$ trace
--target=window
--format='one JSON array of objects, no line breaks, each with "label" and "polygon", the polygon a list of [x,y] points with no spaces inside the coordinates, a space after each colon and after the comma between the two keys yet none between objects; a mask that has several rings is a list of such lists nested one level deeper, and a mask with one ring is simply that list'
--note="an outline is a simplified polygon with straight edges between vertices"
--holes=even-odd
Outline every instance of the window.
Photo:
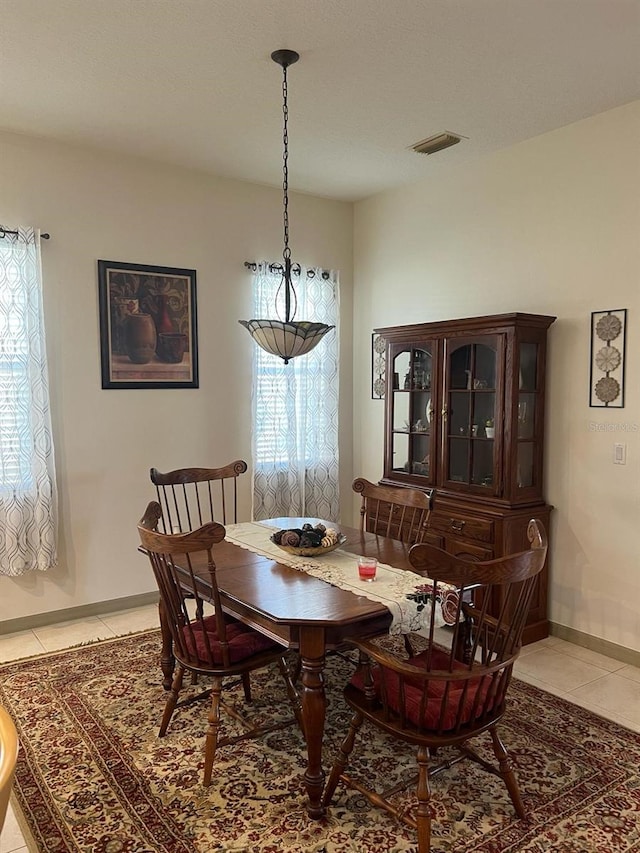
[{"label": "window", "polygon": [[[291,359],[288,365],[254,345],[253,420],[253,489],[254,519],[280,516],[306,516],[337,520],[339,515],[338,486],[338,347],[339,293],[337,275],[321,270],[302,270],[294,282],[298,303],[296,318],[336,325],[309,354]],[[254,318],[272,317],[282,276],[267,264],[259,264],[254,275]]]},{"label": "window", "polygon": [[39,237],[33,229],[25,228],[12,233],[0,229],[0,574],[16,575],[32,569],[46,569],[56,563],[55,528],[55,488],[44,334],[42,315]]}]

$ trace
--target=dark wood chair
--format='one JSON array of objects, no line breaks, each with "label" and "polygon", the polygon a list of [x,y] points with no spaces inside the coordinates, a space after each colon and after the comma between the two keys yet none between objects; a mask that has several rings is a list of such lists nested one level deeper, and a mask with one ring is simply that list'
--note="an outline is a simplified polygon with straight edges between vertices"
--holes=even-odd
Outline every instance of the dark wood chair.
[{"label": "dark wood chair", "polygon": [[150,469],[150,478],[156,489],[157,499],[162,509],[162,517],[163,533],[186,532],[200,527],[206,523],[215,521],[224,524],[237,523],[238,477],[247,471],[247,464],[241,459],[219,468],[184,468],[162,473],[155,468]]},{"label": "dark wood chair", "polygon": [[[504,713],[513,665],[520,651],[522,633],[537,578],[545,562],[548,541],[542,524],[533,518],[528,527],[530,550],[487,562],[466,562],[428,544],[416,544],[409,553],[413,567],[428,572],[434,583],[431,592],[425,594],[425,605],[431,608],[428,646],[422,652],[404,660],[382,647],[379,641],[353,641],[361,656],[361,665],[345,689],[345,698],[354,713],[323,793],[323,805],[328,807],[340,780],[362,793],[371,802],[417,830],[419,853],[430,851],[431,818],[429,778],[466,758],[503,779],[518,817],[524,817],[525,809],[508,753],[496,729]],[[400,813],[389,799],[397,789],[379,794],[345,772],[359,729],[365,719],[391,736],[417,746],[417,806],[413,814]],[[458,586],[457,621],[449,649],[434,643],[439,585],[444,582]],[[469,740],[488,731],[498,765],[491,764],[471,748]],[[466,663],[455,658],[459,631],[467,630],[472,642],[469,659]],[[457,755],[435,764],[438,747],[457,747]],[[489,602],[497,603],[498,616],[488,615]]]},{"label": "dark wood chair", "polygon": [[[211,702],[206,739],[204,771],[204,786],[210,786],[214,759],[217,747],[277,730],[298,721],[302,729],[300,703],[290,675],[284,649],[270,638],[226,615],[222,608],[216,580],[215,546],[224,539],[225,529],[220,523],[210,522],[195,530],[181,534],[166,534],[156,531],[162,510],[158,502],[151,502],[138,526],[142,546],[149,557],[159,590],[164,617],[171,632],[176,669],[159,730],[159,738],[164,736],[176,707],[210,696]],[[295,717],[269,725],[250,727],[240,735],[220,737],[222,709],[246,726],[249,722],[221,699],[224,678],[239,677],[244,685],[246,701],[251,701],[248,677],[250,672],[274,662],[278,664]],[[178,702],[185,671],[212,678],[212,687],[200,695]],[[211,583],[214,613],[205,616],[205,603],[199,595],[195,566],[206,567]]]},{"label": "dark wood chair", "polygon": [[[424,542],[428,532],[429,521],[435,497],[435,489],[425,490],[385,486],[375,484],[363,478],[356,478],[352,485],[353,491],[361,495],[360,519],[360,530],[395,539],[410,545]],[[414,654],[415,640],[409,634],[404,636],[404,642],[408,654]]]},{"label": "dark wood chair", "polygon": [[413,545],[424,541],[427,531],[434,498],[434,490],[423,491],[418,489],[383,486],[375,484],[363,478],[358,478],[353,481],[352,490],[362,495],[360,514],[360,529]]}]

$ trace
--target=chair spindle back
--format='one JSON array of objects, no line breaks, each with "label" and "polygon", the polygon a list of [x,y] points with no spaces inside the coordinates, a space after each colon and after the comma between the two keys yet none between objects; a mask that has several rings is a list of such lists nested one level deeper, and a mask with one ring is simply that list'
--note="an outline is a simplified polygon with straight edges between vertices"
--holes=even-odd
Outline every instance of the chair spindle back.
[{"label": "chair spindle back", "polygon": [[238,460],[219,468],[185,468],[163,473],[154,468],[150,469],[150,478],[156,488],[157,499],[162,509],[162,527],[164,533],[182,533],[197,529],[209,522],[218,522],[224,525],[236,523],[238,514],[238,477],[248,469],[245,461]]},{"label": "chair spindle back", "polygon": [[[167,534],[158,532],[155,528],[161,516],[161,506],[156,502],[151,502],[138,526],[141,543],[149,557],[160,594],[165,614],[171,632],[175,657],[188,666],[195,668],[201,667],[203,662],[213,669],[217,666],[230,667],[225,615],[221,605],[216,576],[216,567],[213,555],[213,546],[225,538],[225,527],[218,523],[208,522],[198,529],[181,534]],[[197,567],[202,572],[206,570],[216,617],[216,631],[223,659],[215,661],[211,647],[209,630],[205,624],[204,602],[198,590]]]},{"label": "chair spindle back", "polygon": [[434,498],[434,490],[425,490],[398,488],[378,485],[362,478],[356,478],[352,485],[353,491],[362,495],[360,514],[360,529],[410,544],[420,543],[424,541],[427,531]]}]

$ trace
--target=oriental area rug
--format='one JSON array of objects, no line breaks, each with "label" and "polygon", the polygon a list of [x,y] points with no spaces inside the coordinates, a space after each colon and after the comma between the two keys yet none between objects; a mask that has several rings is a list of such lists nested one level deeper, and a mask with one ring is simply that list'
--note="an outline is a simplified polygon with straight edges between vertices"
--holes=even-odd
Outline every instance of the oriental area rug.
[{"label": "oriental area rug", "polygon": [[[165,699],[158,666],[160,642],[158,631],[109,640],[0,666],[0,699],[17,722],[21,746],[13,798],[30,850],[45,853],[206,853],[221,851],[272,853],[416,853],[416,838],[412,831],[368,804],[361,795],[340,785],[327,819],[317,822],[307,819],[302,778],[305,767],[304,741],[295,726],[262,738],[218,749],[212,786],[206,790],[201,783],[208,700],[177,709],[165,738],[156,738]],[[510,851],[592,853],[640,851],[640,736],[519,681],[512,682],[510,704],[501,731],[515,764],[529,817],[518,821],[502,782],[468,761],[432,779],[432,850],[436,853],[506,853]],[[415,758],[411,749],[363,726],[351,773],[380,783],[382,789],[414,776]],[[352,663],[331,655],[325,672],[328,701],[325,767],[330,765],[350,717],[341,692],[352,671]],[[254,702],[245,707],[240,686],[227,691],[226,699],[248,714],[271,718],[277,713],[290,714],[282,682],[275,670],[252,674]],[[225,728],[239,725],[225,714]]]}]

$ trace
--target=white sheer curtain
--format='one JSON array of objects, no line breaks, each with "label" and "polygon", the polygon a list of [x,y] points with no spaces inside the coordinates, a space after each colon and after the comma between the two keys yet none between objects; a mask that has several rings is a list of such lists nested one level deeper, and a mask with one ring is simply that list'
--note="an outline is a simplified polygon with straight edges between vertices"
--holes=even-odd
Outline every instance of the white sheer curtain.
[{"label": "white sheer curtain", "polygon": [[0,383],[0,575],[18,575],[31,570],[46,570],[56,564],[56,493],[42,306],[42,289],[39,233],[30,228],[19,228],[16,236],[0,231]]},{"label": "white sheer curtain", "polygon": [[[252,440],[253,462],[253,516],[256,520],[280,516],[318,517],[334,521],[339,519],[338,441],[339,289],[337,272],[303,268],[293,279],[298,302],[295,319],[336,325],[310,353],[295,358],[287,365],[254,344],[252,400],[253,423]],[[253,285],[254,301],[253,316],[257,318],[274,317],[275,298],[281,281],[280,273],[272,271],[266,262],[256,265]]]}]

